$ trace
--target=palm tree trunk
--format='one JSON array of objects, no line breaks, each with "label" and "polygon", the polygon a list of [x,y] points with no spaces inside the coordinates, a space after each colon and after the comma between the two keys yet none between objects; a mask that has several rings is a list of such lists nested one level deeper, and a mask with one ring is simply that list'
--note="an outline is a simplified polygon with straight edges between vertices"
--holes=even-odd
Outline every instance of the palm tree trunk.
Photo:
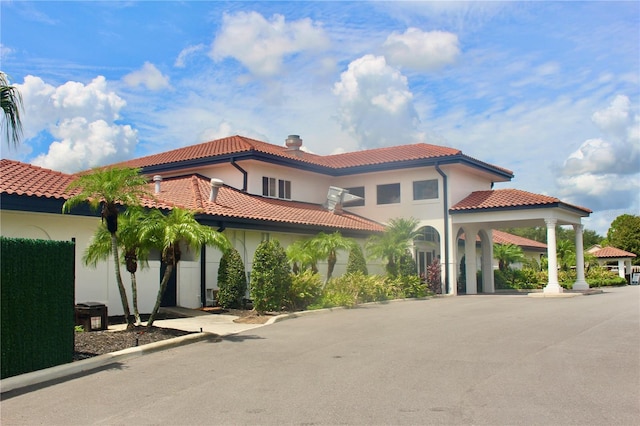
[{"label": "palm tree trunk", "polygon": [[136,327],[141,325],[141,320],[138,307],[137,294],[137,282],[135,273],[131,273],[132,300],[135,322]]},{"label": "palm tree trunk", "polygon": [[334,268],[337,261],[337,257],[336,253],[333,251],[329,254],[328,258],[328,262],[327,281],[331,279]]},{"label": "palm tree trunk", "polygon": [[112,251],[114,259],[116,279],[123,307],[124,314],[127,324],[127,329],[133,328],[134,325],[131,316],[126,291],[122,279],[119,266],[119,258],[118,251],[117,238],[115,234],[111,234],[111,241]]},{"label": "palm tree trunk", "polygon": [[149,318],[147,325],[147,327],[151,327],[159,310],[164,292],[165,292],[167,285],[173,271],[174,267],[173,263],[168,263],[163,276],[157,296],[156,302]]}]

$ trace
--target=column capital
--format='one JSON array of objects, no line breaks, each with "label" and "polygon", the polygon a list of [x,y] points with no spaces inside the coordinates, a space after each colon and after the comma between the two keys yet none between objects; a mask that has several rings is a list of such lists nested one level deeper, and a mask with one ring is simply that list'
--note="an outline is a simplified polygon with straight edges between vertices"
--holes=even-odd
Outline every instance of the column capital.
[{"label": "column capital", "polygon": [[575,231],[582,231],[584,229],[584,225],[582,224],[574,224],[572,225]]},{"label": "column capital", "polygon": [[557,223],[557,219],[555,218],[545,218],[544,220],[548,228],[549,227],[554,227]]}]

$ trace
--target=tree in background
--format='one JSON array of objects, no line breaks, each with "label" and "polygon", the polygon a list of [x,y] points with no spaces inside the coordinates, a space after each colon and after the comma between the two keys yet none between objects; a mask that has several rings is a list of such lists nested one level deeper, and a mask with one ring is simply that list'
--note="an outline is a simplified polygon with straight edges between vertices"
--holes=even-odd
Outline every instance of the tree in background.
[{"label": "tree in background", "polygon": [[218,273],[218,285],[219,289],[217,297],[218,304],[224,308],[241,308],[247,287],[247,283],[244,263],[239,253],[235,248],[231,248],[223,253],[219,266]]},{"label": "tree in background", "polygon": [[637,257],[633,261],[635,265],[640,265],[640,216],[636,215],[624,214],[617,217],[612,222],[608,230],[606,241],[602,243],[607,246],[611,246],[636,254]]},{"label": "tree in background", "polygon": [[181,243],[198,254],[203,244],[211,245],[220,249],[223,253],[231,248],[231,244],[225,235],[197,222],[193,212],[179,208],[173,208],[169,214],[165,215],[155,209],[150,212],[149,220],[144,220],[144,225],[140,232],[141,238],[161,251],[162,262],[166,265],[165,271],[160,284],[155,304],[146,326],[151,327],[159,310],[161,302],[169,280],[173,272],[176,268],[181,258]]},{"label": "tree in background", "polygon": [[62,209],[63,213],[67,213],[77,206],[88,202],[91,208],[95,210],[101,206],[101,216],[111,237],[111,249],[115,268],[116,280],[128,328],[132,328],[134,324],[131,317],[127,295],[120,272],[120,266],[118,250],[118,223],[119,207],[139,205],[142,197],[150,195],[146,189],[147,179],[140,174],[140,169],[115,167],[106,169],[96,169],[89,173],[81,175],[67,187],[67,191],[79,190],[76,194],[70,197],[63,205]]},{"label": "tree in background", "polygon": [[493,254],[494,258],[498,261],[499,271],[506,272],[511,264],[521,262],[524,260],[524,255],[521,247],[513,244],[494,244],[493,249]]},{"label": "tree in background", "polygon": [[20,143],[22,132],[21,111],[24,111],[22,98],[21,94],[16,87],[10,85],[8,77],[4,72],[0,71],[0,102],[3,112],[2,128],[6,137],[6,142],[9,147],[17,147]]},{"label": "tree in background", "polygon": [[569,271],[571,267],[575,264],[575,248],[573,243],[568,240],[562,240],[557,242],[556,246],[559,268],[564,271]]},{"label": "tree in background", "polygon": [[310,243],[311,239],[304,239],[300,240],[297,240],[290,244],[286,249],[286,254],[292,265],[292,269],[295,274],[301,273],[309,269],[314,273],[318,273],[317,263],[320,257],[320,255],[314,247]]}]

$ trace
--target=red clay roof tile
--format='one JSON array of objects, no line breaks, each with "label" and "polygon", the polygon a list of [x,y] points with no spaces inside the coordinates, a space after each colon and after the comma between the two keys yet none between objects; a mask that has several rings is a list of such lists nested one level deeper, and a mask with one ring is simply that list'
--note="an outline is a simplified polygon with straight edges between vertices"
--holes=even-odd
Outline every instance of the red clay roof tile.
[{"label": "red clay roof tile", "polygon": [[545,195],[537,194],[515,189],[502,189],[498,190],[492,190],[478,191],[474,192],[453,206],[450,211],[467,211],[489,209],[514,207],[555,205],[560,204],[574,208],[589,213],[593,212],[590,209],[565,203],[557,198]]},{"label": "red clay roof tile", "polygon": [[73,176],[59,172],[3,158],[0,162],[0,193],[36,196],[41,197],[61,199],[67,199],[70,195],[64,191],[73,179]]},{"label": "red clay roof tile", "polygon": [[613,247],[604,247],[602,248],[592,253],[592,254],[598,258],[623,258],[632,257],[630,258],[636,257],[636,254],[632,253]]},{"label": "red clay roof tile", "polygon": [[493,240],[494,243],[506,245],[507,244],[512,244],[517,245],[523,247],[547,250],[547,245],[543,243],[533,240],[498,230],[492,230]]}]

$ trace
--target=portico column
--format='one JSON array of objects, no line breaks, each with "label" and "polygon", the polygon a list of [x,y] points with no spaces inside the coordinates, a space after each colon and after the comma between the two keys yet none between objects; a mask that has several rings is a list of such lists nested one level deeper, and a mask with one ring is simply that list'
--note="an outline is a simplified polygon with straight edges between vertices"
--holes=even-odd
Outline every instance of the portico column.
[{"label": "portico column", "polygon": [[573,290],[585,290],[589,289],[589,286],[585,279],[584,268],[584,258],[583,235],[583,224],[574,224],[573,226],[575,233],[576,261],[576,270],[577,278],[573,286]]},{"label": "portico column", "polygon": [[466,280],[465,284],[466,290],[466,294],[477,294],[477,263],[476,240],[477,230],[474,228],[465,228],[465,270]]},{"label": "portico column", "polygon": [[561,293],[564,291],[558,282],[557,258],[556,239],[556,235],[555,228],[557,221],[556,219],[544,219],[547,227],[547,245],[548,267],[548,282],[543,291],[545,293]]},{"label": "portico column", "polygon": [[618,273],[621,278],[625,278],[625,264],[624,259],[618,259]]}]

